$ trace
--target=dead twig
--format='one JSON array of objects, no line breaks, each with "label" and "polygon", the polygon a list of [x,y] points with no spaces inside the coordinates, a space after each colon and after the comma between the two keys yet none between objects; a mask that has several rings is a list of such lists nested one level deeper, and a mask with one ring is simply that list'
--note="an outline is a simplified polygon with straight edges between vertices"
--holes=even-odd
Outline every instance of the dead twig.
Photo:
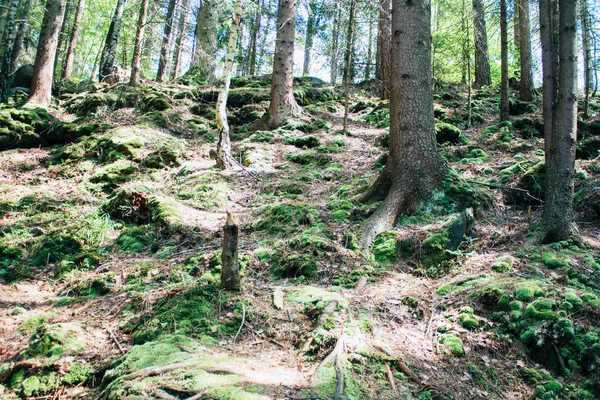
[{"label": "dead twig", "polygon": [[109,329],[107,329],[109,336],[116,345],[121,353],[121,354],[125,354],[126,352],[125,350],[119,342],[113,332]]},{"label": "dead twig", "polygon": [[242,318],[242,322],[234,338],[233,343],[235,344],[238,337],[245,323],[246,313],[245,305],[242,301],[243,311]]},{"label": "dead twig", "polygon": [[394,376],[389,364],[389,363],[386,362],[385,364],[387,377],[391,388],[394,393],[395,397],[398,398],[400,397],[400,394],[396,385]]}]

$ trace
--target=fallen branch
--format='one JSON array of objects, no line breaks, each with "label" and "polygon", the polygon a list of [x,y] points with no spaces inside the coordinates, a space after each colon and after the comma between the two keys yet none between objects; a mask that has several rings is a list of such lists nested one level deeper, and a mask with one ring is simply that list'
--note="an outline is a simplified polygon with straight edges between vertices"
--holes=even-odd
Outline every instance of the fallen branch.
[{"label": "fallen branch", "polygon": [[422,381],[401,359],[382,346],[378,344],[374,344],[375,348],[394,360],[398,366],[401,371],[406,375],[414,382],[422,386],[429,386]]},{"label": "fallen branch", "polygon": [[238,337],[245,323],[246,313],[245,305],[242,301],[243,311],[242,318],[242,322],[234,338],[233,343],[235,344]]},{"label": "fallen branch", "polygon": [[10,368],[0,373],[0,382],[6,381],[11,377],[13,373],[20,369],[25,369],[29,370],[34,369],[41,369],[43,365],[38,361],[29,360],[21,361],[16,363]]},{"label": "fallen branch", "polygon": [[173,371],[177,369],[182,369],[196,364],[199,362],[196,360],[189,360],[185,361],[156,367],[151,367],[134,372],[123,376],[121,381],[128,381],[136,379],[150,377],[160,375],[164,373]]},{"label": "fallen branch", "polygon": [[492,184],[488,183],[469,180],[465,182],[493,188],[523,192],[528,196],[533,199],[543,204],[544,202],[543,200],[531,195],[529,191],[525,189],[512,187],[503,185]]},{"label": "fallen branch", "polygon": [[122,346],[117,339],[113,332],[109,329],[107,329],[107,331],[110,337],[116,345],[121,353],[121,354],[125,354],[126,352]]},{"label": "fallen branch", "polygon": [[385,364],[387,377],[391,387],[392,391],[393,391],[396,398],[400,397],[400,394],[396,385],[394,376],[389,364],[389,363],[386,362]]}]

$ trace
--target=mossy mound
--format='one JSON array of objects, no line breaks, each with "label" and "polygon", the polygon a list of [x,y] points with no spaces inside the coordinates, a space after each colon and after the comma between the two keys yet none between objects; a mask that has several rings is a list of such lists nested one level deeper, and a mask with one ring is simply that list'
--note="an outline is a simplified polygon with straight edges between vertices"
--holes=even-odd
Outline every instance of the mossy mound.
[{"label": "mossy mound", "polygon": [[313,286],[306,286],[293,289],[286,297],[289,302],[303,306],[306,309],[310,308],[318,310],[324,309],[327,305],[333,301],[338,302],[338,308],[344,308],[348,306],[348,303],[340,293],[329,291],[325,289]]},{"label": "mossy mound", "polygon": [[92,115],[97,116],[102,116],[106,115],[115,109],[121,97],[116,93],[101,91],[98,92],[92,93],[87,92],[74,96],[63,105],[69,113],[81,116],[88,116]]},{"label": "mossy mound", "polygon": [[[177,180],[177,192],[176,199],[194,208],[205,210],[217,210],[222,208],[227,201],[232,191],[230,187],[225,183],[218,179],[218,177],[212,174],[199,173],[186,175],[185,173],[181,173]],[[186,166],[184,166],[182,171],[185,171]]]},{"label": "mossy mound", "polygon": [[34,257],[31,262],[32,265],[39,267],[52,263],[56,263],[68,258],[68,257],[77,255],[82,249],[82,245],[80,241],[73,237],[68,235],[49,236],[42,242],[36,252]]},{"label": "mossy mound", "polygon": [[518,115],[535,113],[538,110],[534,104],[517,99],[513,98],[509,98],[509,114],[514,116]]},{"label": "mossy mound", "polygon": [[257,231],[265,231],[273,235],[282,235],[295,231],[302,226],[313,226],[321,221],[321,217],[319,211],[311,204],[298,203],[294,204],[283,203],[278,205],[267,206],[259,213],[257,222],[253,225],[251,229]]},{"label": "mossy mound", "polygon": [[600,154],[600,139],[596,138],[592,138],[580,142],[577,146],[576,155],[577,159],[582,159],[589,160],[597,158]]},{"label": "mossy mound", "polygon": [[451,124],[447,123],[435,123],[436,135],[436,139],[438,144],[451,144],[455,145],[462,144],[466,144],[467,142],[466,138],[462,134],[459,128]]},{"label": "mossy mound", "polygon": [[304,166],[319,167],[324,167],[330,162],[330,158],[326,154],[313,152],[314,151],[307,151],[302,153],[292,154],[288,154],[286,157],[287,160]]},{"label": "mossy mound", "polygon": [[508,272],[512,270],[515,262],[515,258],[509,255],[503,255],[499,257],[498,257],[492,266],[492,270],[495,272],[504,273],[504,272]]},{"label": "mossy mound", "polygon": [[514,128],[518,129],[521,136],[526,139],[539,138],[544,138],[544,125],[543,121],[539,118],[529,118],[525,117],[525,118],[516,119],[511,122]]},{"label": "mossy mound", "polygon": [[0,151],[15,148],[29,148],[50,143],[45,137],[55,119],[45,110],[41,109],[32,110],[26,109],[5,109],[0,111]]},{"label": "mossy mound", "polygon": [[452,333],[448,333],[440,335],[439,341],[447,351],[450,354],[454,356],[459,357],[465,354],[462,340],[456,335]]},{"label": "mossy mound", "polygon": [[100,184],[104,190],[111,191],[120,184],[130,181],[138,170],[137,165],[131,161],[125,160],[118,160],[101,168],[90,178],[90,182]]},{"label": "mossy mound", "polygon": [[[509,204],[514,204],[522,206],[539,205],[544,198],[545,192],[545,164],[542,162],[538,162],[525,171],[525,172],[520,178],[516,186],[519,189],[524,189],[519,191],[509,190],[505,192],[505,201]],[[500,174],[502,176],[502,170]]]},{"label": "mossy mound", "polygon": [[228,122],[233,126],[240,126],[255,122],[261,118],[265,112],[265,108],[263,106],[255,104],[250,104],[244,106],[237,110],[228,117]]},{"label": "mossy mound", "polygon": [[67,355],[72,355],[81,353],[87,346],[81,339],[86,335],[79,325],[72,323],[63,323],[63,324],[41,325],[30,338],[28,347],[21,355],[31,359],[39,356],[46,357],[59,357]]},{"label": "mossy mound", "polygon": [[268,146],[261,143],[254,143],[246,142],[239,145],[237,151],[242,161],[242,165],[246,167],[250,167],[254,170],[271,170],[277,154]]},{"label": "mossy mound", "polygon": [[397,241],[399,236],[397,232],[385,232],[380,234],[376,237],[372,247],[371,246],[371,251],[375,257],[375,261],[383,263],[395,263],[398,257],[398,250]]},{"label": "mossy mound", "polygon": [[[138,326],[132,334],[133,343],[139,344],[154,340],[165,334],[183,334],[198,337],[212,344],[220,335],[233,335],[240,326],[242,315],[242,303],[232,299],[223,298],[219,299],[219,292],[217,287],[209,285],[210,286],[197,286],[181,294],[161,301],[154,307],[155,313],[149,317],[145,324]],[[227,317],[219,319],[219,315],[223,316],[228,313]]]}]

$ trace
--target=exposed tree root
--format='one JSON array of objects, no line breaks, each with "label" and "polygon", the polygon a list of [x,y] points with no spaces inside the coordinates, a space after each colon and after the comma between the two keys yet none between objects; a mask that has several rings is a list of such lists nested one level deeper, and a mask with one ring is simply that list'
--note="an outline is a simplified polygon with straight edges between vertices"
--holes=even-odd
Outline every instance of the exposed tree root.
[{"label": "exposed tree root", "polygon": [[361,247],[366,250],[370,248],[378,234],[392,228],[392,227],[396,221],[400,208],[400,196],[393,195],[395,192],[393,185],[389,191],[388,195],[375,212],[368,220],[364,222],[360,242]]},{"label": "exposed tree root", "polygon": [[381,171],[374,183],[362,194],[357,197],[356,201],[360,203],[365,203],[371,201],[383,201],[389,193],[392,183],[390,178],[387,172],[387,166]]}]

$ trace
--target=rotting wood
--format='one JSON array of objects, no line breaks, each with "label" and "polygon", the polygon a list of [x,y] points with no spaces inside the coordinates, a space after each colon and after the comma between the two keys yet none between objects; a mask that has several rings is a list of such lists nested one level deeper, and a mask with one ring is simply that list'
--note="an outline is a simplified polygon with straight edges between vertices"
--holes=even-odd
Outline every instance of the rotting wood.
[{"label": "rotting wood", "polygon": [[400,397],[400,394],[396,385],[394,376],[389,364],[390,363],[385,362],[386,373],[387,377],[390,384],[390,386],[396,397],[396,398]]},{"label": "rotting wood", "polygon": [[221,284],[224,289],[230,291],[239,291],[241,287],[239,271],[238,248],[238,243],[239,227],[234,221],[230,212],[228,210],[226,223],[223,228],[223,240],[222,255],[221,259],[222,263],[221,280]]},{"label": "rotting wood", "polygon": [[273,296],[273,303],[276,309],[280,310],[283,309],[284,301],[284,294],[281,288],[277,287],[274,291]]}]

